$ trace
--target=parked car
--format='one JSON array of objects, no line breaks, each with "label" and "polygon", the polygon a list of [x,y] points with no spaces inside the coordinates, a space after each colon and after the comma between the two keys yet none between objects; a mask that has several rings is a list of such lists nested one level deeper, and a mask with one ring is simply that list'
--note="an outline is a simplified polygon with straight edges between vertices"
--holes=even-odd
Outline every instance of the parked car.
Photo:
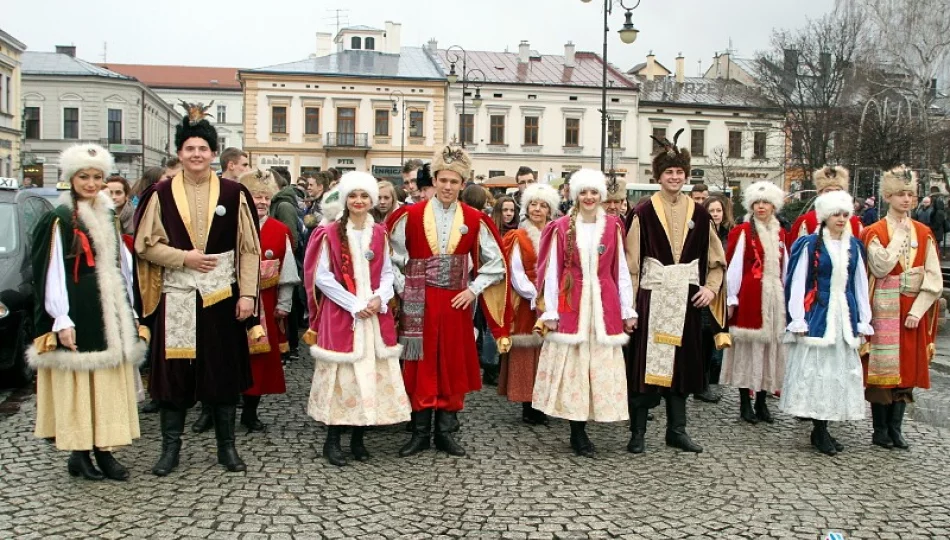
[{"label": "parked car", "polygon": [[32,230],[40,219],[54,208],[52,190],[41,188],[20,190],[18,180],[10,178],[0,178],[0,386],[15,387],[26,385],[32,380],[33,374],[25,359],[25,352],[33,340],[34,291],[32,282],[31,243]]}]

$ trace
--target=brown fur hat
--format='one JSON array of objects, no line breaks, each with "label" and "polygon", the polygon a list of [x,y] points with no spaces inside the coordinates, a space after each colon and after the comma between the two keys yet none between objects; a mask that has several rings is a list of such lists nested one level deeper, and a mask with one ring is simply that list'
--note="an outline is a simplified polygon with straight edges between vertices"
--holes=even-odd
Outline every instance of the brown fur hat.
[{"label": "brown fur hat", "polygon": [[431,164],[431,173],[434,180],[440,171],[447,170],[453,171],[459,174],[463,182],[470,178],[472,166],[472,161],[467,151],[460,146],[453,144],[449,144],[436,151]]},{"label": "brown fur hat", "polygon": [[827,188],[836,186],[845,191],[849,191],[849,174],[848,170],[840,166],[826,166],[813,172],[813,180],[815,185],[815,189],[820,193]]},{"label": "brown fur hat", "polygon": [[653,176],[655,180],[659,179],[662,172],[669,168],[677,167],[683,169],[687,177],[690,177],[691,167],[691,154],[687,148],[677,148],[677,140],[684,130],[682,128],[675,133],[672,143],[666,138],[657,138],[652,135],[650,136],[660,146],[653,158],[652,163]]}]

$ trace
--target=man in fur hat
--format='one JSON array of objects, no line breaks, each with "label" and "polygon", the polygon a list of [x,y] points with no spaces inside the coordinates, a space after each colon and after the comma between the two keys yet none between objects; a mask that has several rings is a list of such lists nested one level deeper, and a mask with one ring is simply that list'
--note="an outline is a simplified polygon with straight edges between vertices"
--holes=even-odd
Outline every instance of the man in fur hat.
[{"label": "man in fur hat", "polygon": [[622,221],[625,217],[622,213],[622,206],[627,197],[626,184],[625,180],[618,178],[612,174],[607,180],[607,198],[601,203],[607,215],[613,215],[619,217]]},{"label": "man in fur hat", "polygon": [[[849,191],[849,171],[841,166],[826,166],[813,172],[813,179],[818,195],[840,190]],[[793,225],[788,240],[788,246],[792,245],[798,237],[814,233],[818,228],[819,223],[814,209],[798,217]],[[859,239],[863,228],[860,216],[852,214],[850,221],[853,236]]]},{"label": "man in fur hat", "polygon": [[143,196],[135,240],[137,286],[143,313],[152,326],[150,393],[161,405],[162,454],[151,472],[162,477],[177,467],[187,409],[200,400],[209,406],[216,433],[219,462],[232,472],[247,470],[236,451],[234,441],[237,399],[252,383],[248,344],[249,327],[251,338],[262,334],[255,312],[259,290],[260,247],[258,219],[250,192],[235,181],[217,178],[210,166],[218,149],[217,133],[206,119],[204,107],[185,104],[187,112],[176,129],[175,143],[183,168],[169,181],[159,183]]},{"label": "man in fur hat", "polygon": [[[499,352],[507,352],[510,315],[505,262],[501,248],[501,240],[494,224],[484,213],[459,202],[458,197],[471,169],[471,161],[467,152],[459,146],[447,145],[435,154],[431,167],[435,195],[427,201],[408,206],[389,222],[397,287],[402,299],[399,342],[403,345],[404,379],[412,408],[412,438],[400,451],[401,457],[409,456],[429,448],[434,416],[436,449],[461,457],[466,452],[451,435],[460,428],[456,413],[463,408],[465,394],[481,388],[480,364],[474,338],[473,303],[480,298],[483,313],[494,336],[499,339]],[[426,189],[420,182],[420,193]]]},{"label": "man in fur hat", "polygon": [[[660,145],[651,165],[661,190],[633,211],[626,240],[628,266],[631,274],[638,316],[634,338],[627,347],[627,377],[632,436],[628,445],[628,452],[643,453],[648,409],[658,405],[661,396],[666,399],[667,413],[666,444],[690,452],[702,452],[702,447],[692,441],[686,432],[686,399],[689,394],[702,392],[706,384],[702,343],[702,310],[708,306],[721,328],[725,322],[723,279],[725,260],[723,248],[707,211],[681,191],[690,174],[691,158],[688,150],[675,145],[681,129],[671,142],[666,139],[654,139]],[[721,349],[728,344],[728,335],[719,335],[716,340]]]}]

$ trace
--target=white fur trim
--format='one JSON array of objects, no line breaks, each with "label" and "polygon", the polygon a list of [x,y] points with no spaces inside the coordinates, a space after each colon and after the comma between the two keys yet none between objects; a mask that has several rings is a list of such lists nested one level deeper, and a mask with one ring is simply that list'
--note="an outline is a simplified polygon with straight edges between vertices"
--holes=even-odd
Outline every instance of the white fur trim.
[{"label": "white fur trim", "polygon": [[89,168],[100,170],[106,176],[113,172],[114,166],[113,156],[104,148],[95,144],[78,144],[65,149],[59,156],[60,180],[68,183],[78,171]]},{"label": "white fur trim", "polygon": [[348,195],[355,190],[362,190],[368,193],[374,207],[378,204],[379,196],[379,190],[377,180],[369,173],[357,171],[351,171],[342,175],[339,182],[335,188],[339,191],[341,203],[345,206]]},{"label": "white fur trim", "polygon": [[601,196],[601,200],[605,201],[607,197],[606,180],[605,176],[600,171],[585,168],[575,171],[571,176],[569,180],[571,199],[576,201],[580,193],[587,189],[593,189],[599,192]]},{"label": "white fur trim", "polygon": [[522,220],[526,219],[529,205],[533,200],[538,200],[547,204],[549,208],[549,221],[558,217],[559,211],[560,196],[554,188],[548,185],[539,183],[535,183],[527,187],[521,197],[521,205],[520,216]]},{"label": "white fur trim", "polygon": [[[779,236],[780,225],[774,215],[766,225],[754,218],[750,220],[750,225],[755,227],[764,252],[761,302],[762,324],[761,328],[749,328],[734,326],[730,326],[729,333],[734,337],[745,341],[770,343],[777,334],[780,338],[784,325],[784,321],[774,321],[772,306],[785,305],[784,290],[782,284]],[[738,241],[745,242],[744,231]],[[753,257],[752,253],[747,252],[745,256],[749,259]]]},{"label": "white fur trim", "polygon": [[[78,206],[79,217],[86,229],[96,253],[95,271],[100,289],[100,300],[103,319],[103,331],[107,348],[103,351],[77,352],[60,349],[39,354],[34,346],[29,347],[26,354],[29,365],[35,369],[50,368],[74,371],[90,371],[114,367],[126,363],[138,365],[145,361],[146,344],[140,340],[134,324],[135,316],[129,303],[127,291],[119,265],[119,240],[115,226],[111,198],[101,192],[97,196],[97,202],[94,206],[82,201]],[[65,199],[71,203],[71,196],[66,192]]]},{"label": "white fur trim", "polygon": [[[846,191],[839,190],[825,193],[817,197],[815,201],[815,210],[817,222],[819,226],[830,217],[839,213],[846,212],[849,216],[854,212],[853,199]],[[850,229],[850,225],[846,228]]]},{"label": "white fur trim", "polygon": [[[614,335],[607,335],[605,327],[604,314],[598,271],[600,254],[596,250],[592,252],[586,244],[579,242],[579,238],[575,238],[576,245],[583,272],[583,280],[577,333],[573,334],[558,332],[547,332],[545,339],[552,342],[571,345],[579,344],[587,340],[590,332],[590,321],[593,320],[595,337],[598,343],[605,346],[617,346],[626,344],[630,337],[625,333]],[[594,234],[594,245],[599,245],[604,233],[606,225],[606,216],[603,208],[598,208]],[[622,248],[618,245],[618,255],[623,256]],[[593,275],[588,275],[587,267],[590,267]]]},{"label": "white fur trim", "polygon": [[743,190],[742,199],[742,206],[748,212],[752,212],[752,207],[755,202],[764,201],[773,205],[775,213],[779,213],[784,205],[785,193],[779,186],[770,181],[758,181],[749,185]]},{"label": "white fur trim", "polygon": [[333,195],[339,193],[337,187],[335,187],[324,195],[321,205],[322,219],[319,225],[324,226],[336,220],[341,216],[344,206],[343,199],[339,197],[331,202],[325,202]]},{"label": "white fur trim", "polygon": [[845,294],[835,294],[835,291],[846,291],[847,287],[851,232],[850,226],[846,226],[840,241],[840,248],[836,251],[830,248],[832,240],[829,229],[825,228],[823,234],[823,243],[830,256],[832,264],[832,275],[829,293],[829,304],[827,312],[825,333],[823,337],[806,336],[801,338],[802,342],[810,345],[823,346],[829,346],[834,344],[838,334],[836,326],[839,320],[845,321],[848,326],[844,331],[845,340],[851,348],[858,348],[860,344],[860,339],[852,334],[850,326],[850,313]]}]

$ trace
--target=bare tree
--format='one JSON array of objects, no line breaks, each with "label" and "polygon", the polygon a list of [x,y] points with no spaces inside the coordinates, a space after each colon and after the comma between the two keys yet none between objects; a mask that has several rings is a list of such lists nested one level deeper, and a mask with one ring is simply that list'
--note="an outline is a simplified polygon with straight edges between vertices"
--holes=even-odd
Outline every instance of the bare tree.
[{"label": "bare tree", "polygon": [[738,167],[742,163],[741,159],[729,157],[728,147],[720,145],[711,149],[707,158],[706,174],[703,181],[708,185],[719,187],[724,192],[728,191],[731,185],[731,181],[735,178],[735,172]]}]

